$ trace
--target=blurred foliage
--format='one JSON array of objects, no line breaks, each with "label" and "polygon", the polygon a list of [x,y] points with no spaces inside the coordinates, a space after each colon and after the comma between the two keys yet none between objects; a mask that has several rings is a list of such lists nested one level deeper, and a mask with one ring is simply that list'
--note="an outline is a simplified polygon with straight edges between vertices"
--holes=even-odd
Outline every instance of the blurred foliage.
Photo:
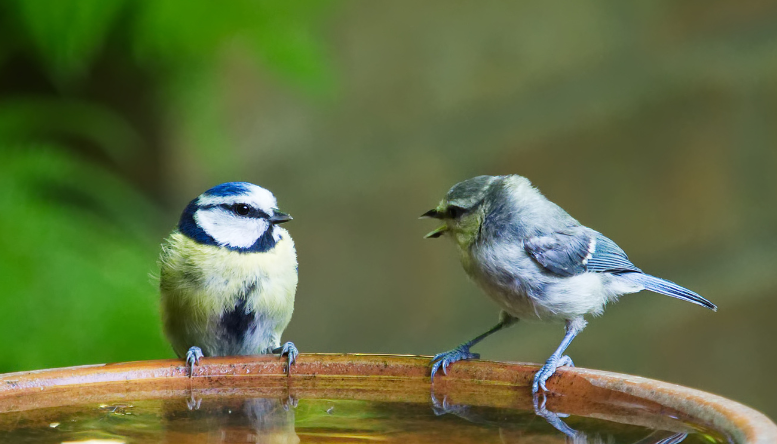
[{"label": "blurred foliage", "polygon": [[86,78],[101,49],[107,46],[112,38],[125,45],[126,54],[142,65],[173,70],[191,69],[191,64],[210,65],[225,46],[237,40],[251,49],[247,54],[265,62],[284,76],[307,88],[325,89],[329,80],[322,48],[311,29],[328,6],[328,2],[316,0],[279,4],[265,0],[237,0],[215,6],[211,3],[168,0],[156,2],[129,2],[121,0],[86,0],[57,2],[53,4],[20,0],[8,0],[3,4],[5,25],[16,34],[5,42],[17,42],[4,49],[4,55],[19,51],[32,53],[53,82],[66,87]]},{"label": "blurred foliage", "polygon": [[0,310],[5,314],[0,330],[4,338],[4,355],[0,360],[0,371],[7,371],[94,362],[96,358],[102,361],[116,361],[129,358],[150,358],[169,354],[159,336],[154,294],[149,277],[149,264],[153,262],[158,243],[148,234],[153,232],[148,216],[157,213],[147,200],[114,175],[103,169],[77,159],[59,146],[21,145],[15,148],[1,147],[0,152],[0,205],[5,209],[0,215],[0,249],[4,273]]},{"label": "blurred foliage", "polygon": [[314,95],[327,94],[333,82],[315,28],[329,6],[325,1],[283,3],[248,0],[220,3],[176,1],[131,2],[119,0],[76,0],[50,3],[10,0],[0,4],[0,188],[0,233],[0,267],[4,275],[0,306],[0,336],[6,338],[0,360],[0,372],[98,362],[167,357],[171,354],[160,333],[154,273],[160,235],[172,225],[158,206],[170,193],[163,189],[165,138],[171,137],[169,126],[175,126],[194,154],[217,170],[238,161],[222,146],[228,141],[218,95],[220,56],[232,47],[254,63],[269,67],[279,78]]}]

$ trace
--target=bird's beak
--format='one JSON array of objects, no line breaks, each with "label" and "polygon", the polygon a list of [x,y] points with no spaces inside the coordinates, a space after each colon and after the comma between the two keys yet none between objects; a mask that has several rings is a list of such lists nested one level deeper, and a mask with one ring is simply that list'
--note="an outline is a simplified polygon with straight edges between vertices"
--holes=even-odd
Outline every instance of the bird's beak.
[{"label": "bird's beak", "polygon": [[[443,213],[436,208],[434,208],[421,215],[419,218],[421,219],[425,218],[444,219]],[[449,229],[447,225],[442,225],[433,231],[427,234],[424,238],[437,238],[441,236],[445,232]]]},{"label": "bird's beak", "polygon": [[435,208],[428,211],[420,216],[419,219],[427,218],[431,218],[442,219],[442,214]]},{"label": "bird's beak", "polygon": [[274,211],[273,217],[272,215],[269,219],[269,221],[273,224],[281,224],[289,221],[293,219],[290,215],[279,211]]},{"label": "bird's beak", "polygon": [[448,226],[446,225],[442,225],[433,231],[424,236],[426,237],[424,238],[437,238],[439,237],[448,230]]}]

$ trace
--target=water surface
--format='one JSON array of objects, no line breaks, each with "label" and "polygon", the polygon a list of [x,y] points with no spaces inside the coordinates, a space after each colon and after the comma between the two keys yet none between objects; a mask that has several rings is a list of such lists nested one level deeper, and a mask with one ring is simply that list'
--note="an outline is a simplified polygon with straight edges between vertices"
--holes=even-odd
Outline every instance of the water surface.
[{"label": "water surface", "polygon": [[542,400],[530,408],[517,401],[514,406],[454,404],[444,395],[429,393],[428,401],[351,399],[354,392],[345,392],[343,397],[306,397],[297,399],[282,391],[273,396],[259,397],[236,390],[192,390],[167,393],[161,399],[144,394],[136,399],[129,397],[109,402],[90,402],[80,405],[5,412],[0,415],[0,443],[292,443],[304,442],[323,443],[394,442],[406,443],[435,442],[458,443],[573,443],[708,444],[728,442],[724,436],[700,424],[694,424],[669,414],[659,420],[643,406],[618,404],[613,413],[603,409],[593,409],[585,415],[568,415],[542,408]]}]

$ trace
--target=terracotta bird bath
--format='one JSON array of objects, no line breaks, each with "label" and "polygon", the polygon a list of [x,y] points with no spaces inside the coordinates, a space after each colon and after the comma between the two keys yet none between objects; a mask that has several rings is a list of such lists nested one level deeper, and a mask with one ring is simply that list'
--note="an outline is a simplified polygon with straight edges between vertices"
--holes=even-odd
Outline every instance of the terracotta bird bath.
[{"label": "terracotta bird bath", "polygon": [[302,354],[287,377],[282,361],[272,356],[205,359],[190,379],[180,359],[83,366],[0,375],[0,443],[287,442],[511,442],[534,443],[594,442],[675,443],[777,443],[777,426],[759,412],[738,403],[700,391],[640,377],[576,368],[563,368],[548,382],[548,396],[531,397],[530,384],[538,365],[484,361],[458,362],[431,384],[429,377],[429,357],[349,354]]}]

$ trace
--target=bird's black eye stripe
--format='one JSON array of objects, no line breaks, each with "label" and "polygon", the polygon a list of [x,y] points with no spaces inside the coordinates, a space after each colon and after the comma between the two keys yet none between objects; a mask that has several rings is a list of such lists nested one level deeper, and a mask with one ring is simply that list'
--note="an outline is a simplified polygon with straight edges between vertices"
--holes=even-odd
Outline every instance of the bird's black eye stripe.
[{"label": "bird's black eye stripe", "polygon": [[236,203],[234,204],[221,204],[220,206],[225,209],[239,216],[245,217],[262,218],[268,218],[269,216],[264,212],[254,208],[248,204],[242,203]]}]

